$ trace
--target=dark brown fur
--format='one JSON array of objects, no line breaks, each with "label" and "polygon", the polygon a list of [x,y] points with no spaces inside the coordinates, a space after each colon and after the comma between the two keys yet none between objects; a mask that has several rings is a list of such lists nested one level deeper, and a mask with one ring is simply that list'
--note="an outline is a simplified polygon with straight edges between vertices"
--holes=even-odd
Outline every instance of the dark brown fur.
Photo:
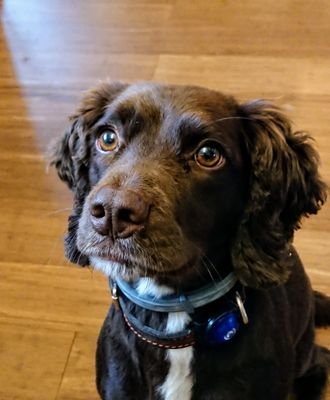
[{"label": "dark brown fur", "polygon": [[[228,349],[228,374],[254,357],[266,357],[269,349],[269,364],[260,363],[260,370],[245,370],[241,381],[246,383],[244,399],[262,399],[274,380],[283,379],[283,384],[271,399],[284,400],[290,391],[295,392],[298,400],[319,400],[325,383],[325,361],[319,348],[313,347],[314,327],[314,304],[312,292],[297,255],[292,247],[294,231],[300,227],[302,218],[317,213],[326,198],[326,187],[318,173],[318,156],[307,133],[292,131],[290,122],[280,109],[268,102],[260,100],[239,105],[234,98],[203,88],[148,84],[128,85],[106,83],[86,95],[63,139],[56,146],[51,159],[61,177],[74,192],[74,205],[66,241],[66,255],[74,262],[86,265],[92,256],[119,262],[117,273],[127,279],[148,276],[179,291],[198,287],[212,279],[217,280],[233,269],[241,283],[248,288],[253,323],[231,355]],[[114,223],[108,236],[99,234],[93,227],[91,209],[104,186],[112,194],[106,207],[117,212],[130,192],[151,210],[141,230],[126,238],[116,238]],[[99,348],[99,389],[104,399],[143,399],[143,395],[125,395],[117,387],[119,397],[109,397],[113,383],[101,377],[122,351],[135,352],[138,360],[140,345],[131,337],[131,343],[117,342],[121,334],[129,335],[119,316],[112,310],[102,331]],[[196,377],[193,399],[242,399],[235,391],[235,385],[226,380],[211,391],[208,379],[218,379],[211,372],[202,380],[204,365],[217,363],[216,353],[196,348]],[[206,170],[195,163],[194,155],[205,139],[219,144],[226,160],[224,167]],[[116,151],[105,155],[98,152],[94,143],[101,131],[109,124],[118,134],[122,143]],[[264,328],[272,326],[269,315],[276,319],[279,312],[283,345],[267,347],[263,340],[266,331],[271,342],[280,334],[275,324],[273,331]],[[327,299],[319,298],[316,302],[325,306],[317,315],[323,321],[327,320]],[[295,298],[305,295],[304,313]],[[219,374],[226,374],[225,363],[219,362]],[[163,324],[154,316],[147,317],[157,326]],[[139,363],[151,362],[156,353],[150,352],[150,359]],[[111,323],[115,318],[117,327],[111,332]],[[258,388],[258,379],[265,380],[265,385]],[[299,317],[294,326],[291,313]],[[129,378],[116,377],[123,384]],[[301,393],[309,390],[311,394],[305,398]],[[146,377],[130,377],[136,382]],[[137,368],[146,368],[129,360]],[[151,386],[149,398],[155,398]],[[297,335],[297,340],[291,341],[291,335]],[[162,353],[158,358],[165,365]],[[235,353],[240,347],[241,355]]]}]

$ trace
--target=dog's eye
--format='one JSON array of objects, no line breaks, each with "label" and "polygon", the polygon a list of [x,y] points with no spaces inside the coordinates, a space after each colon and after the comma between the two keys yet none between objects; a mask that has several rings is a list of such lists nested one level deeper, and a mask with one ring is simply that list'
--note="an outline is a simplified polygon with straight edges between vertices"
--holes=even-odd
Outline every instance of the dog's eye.
[{"label": "dog's eye", "polygon": [[216,145],[212,144],[206,144],[199,148],[195,154],[195,160],[198,165],[204,168],[220,168],[224,165],[226,161],[224,156],[221,151]]},{"label": "dog's eye", "polygon": [[118,147],[119,141],[118,136],[114,131],[110,130],[106,130],[101,133],[101,134],[96,141],[96,145],[98,149],[99,150],[103,152],[109,152],[113,151]]}]

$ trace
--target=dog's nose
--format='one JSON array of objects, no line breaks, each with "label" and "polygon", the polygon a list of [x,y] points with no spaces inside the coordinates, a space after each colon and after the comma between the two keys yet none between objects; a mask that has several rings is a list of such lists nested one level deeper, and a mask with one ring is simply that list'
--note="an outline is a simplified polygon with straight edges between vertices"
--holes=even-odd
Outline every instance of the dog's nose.
[{"label": "dog's nose", "polygon": [[111,236],[114,238],[127,238],[144,228],[149,216],[150,205],[145,202],[137,193],[127,190],[114,190],[110,187],[104,185],[94,196],[91,202],[90,209],[91,222],[95,230],[100,234],[104,236]]}]

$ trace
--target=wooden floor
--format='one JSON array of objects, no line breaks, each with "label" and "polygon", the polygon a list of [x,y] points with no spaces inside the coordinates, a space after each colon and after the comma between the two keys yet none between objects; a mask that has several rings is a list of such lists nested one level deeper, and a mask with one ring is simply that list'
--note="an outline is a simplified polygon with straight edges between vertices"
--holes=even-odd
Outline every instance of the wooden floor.
[{"label": "wooden floor", "polygon": [[[0,400],[93,400],[98,398],[94,385],[94,355],[97,333],[108,306],[109,296],[105,279],[95,272],[69,265],[64,259],[62,242],[72,196],[56,178],[54,171],[47,172],[44,154],[50,140],[61,134],[66,124],[66,117],[74,108],[81,92],[102,79],[152,80],[204,85],[235,94],[240,99],[267,97],[286,105],[297,126],[312,132],[316,138],[323,163],[322,173],[330,185],[330,2],[326,0],[248,0],[93,0],[6,0],[0,6],[2,23],[0,43],[0,335]],[[330,293],[330,201],[318,216],[306,221],[304,229],[297,234],[296,243],[315,287]],[[320,332],[320,341],[330,346],[330,332]]]}]

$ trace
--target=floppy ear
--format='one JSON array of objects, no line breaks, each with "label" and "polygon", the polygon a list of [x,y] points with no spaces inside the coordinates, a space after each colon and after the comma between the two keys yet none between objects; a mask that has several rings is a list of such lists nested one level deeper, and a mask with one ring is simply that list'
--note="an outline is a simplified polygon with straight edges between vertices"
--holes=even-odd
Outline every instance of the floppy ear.
[{"label": "floppy ear", "polygon": [[[88,92],[83,98],[79,107],[75,113],[70,117],[71,125],[66,131],[63,137],[62,137],[50,148],[50,164],[56,167],[59,177],[74,191],[81,190],[86,193],[86,189],[88,189],[88,177],[89,147],[88,149],[89,139],[89,130],[103,114],[107,105],[111,103],[117,95],[118,95],[128,86],[119,82],[113,83],[103,83],[96,88]],[[80,181],[85,181],[85,184],[80,185]]]},{"label": "floppy ear", "polygon": [[50,151],[50,165],[54,165],[60,178],[63,180],[74,193],[74,198],[73,211],[69,218],[68,230],[68,234],[65,240],[66,254],[71,261],[84,265],[88,264],[87,258],[81,255],[76,246],[76,232],[78,223],[82,210],[85,198],[88,194],[90,190],[89,173],[89,165],[91,146],[90,128],[101,118],[106,108],[128,85],[117,82],[115,83],[103,83],[96,88],[88,92],[83,98],[80,106],[74,115],[70,118],[71,122],[71,126],[67,129],[63,137],[53,145]]},{"label": "floppy ear", "polygon": [[233,261],[237,274],[243,284],[256,287],[280,284],[286,281],[290,272],[290,249],[295,229],[300,228],[301,217],[316,214],[326,199],[326,186],[322,181],[318,172],[318,155],[312,145],[310,136],[303,132],[293,132],[289,121],[279,108],[265,101],[258,100],[240,105],[240,114],[243,119],[244,131],[244,138],[251,169],[249,198],[238,232],[232,253]]}]

